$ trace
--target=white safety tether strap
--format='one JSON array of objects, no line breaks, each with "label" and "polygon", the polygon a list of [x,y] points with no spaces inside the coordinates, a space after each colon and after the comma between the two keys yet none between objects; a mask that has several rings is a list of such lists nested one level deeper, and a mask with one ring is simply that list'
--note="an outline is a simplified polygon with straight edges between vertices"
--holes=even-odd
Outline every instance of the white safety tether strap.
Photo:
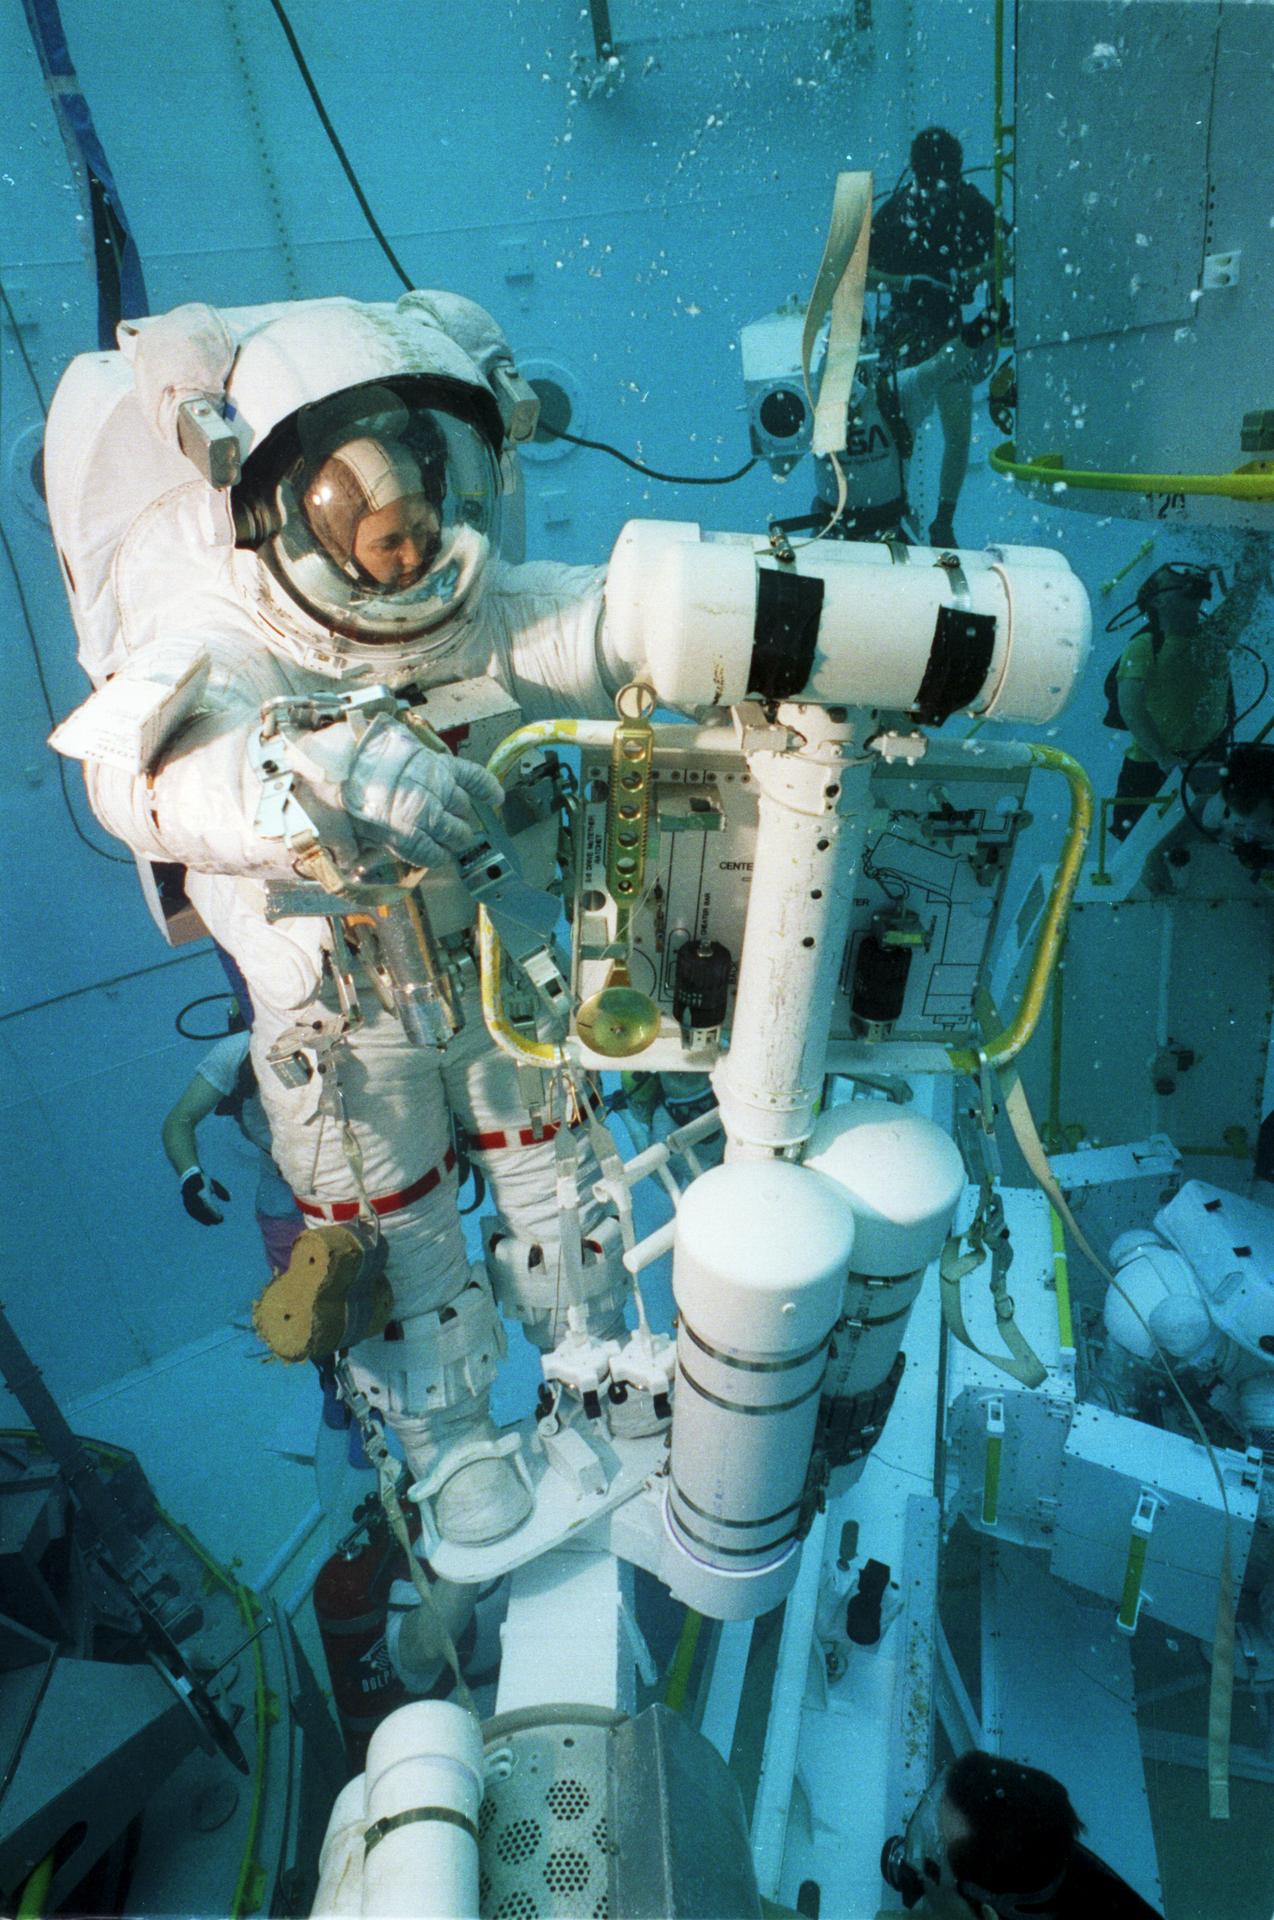
[{"label": "white safety tether strap", "polygon": [[[837,477],[837,502],[832,524],[842,515],[848,491],[839,457],[845,447],[847,411],[860,349],[873,195],[873,175],[869,172],[838,173],[826,245],[806,313],[802,342],[802,368],[805,391],[813,417],[812,452],[830,457]],[[830,311],[830,326],[817,403],[811,390],[810,367],[818,335]]]},{"label": "white safety tether strap", "polygon": [[[1013,1257],[1000,1197],[988,1179],[984,1178],[976,1216],[964,1236],[951,1235],[942,1251],[939,1266],[943,1318],[951,1332],[962,1344],[1028,1388],[1038,1387],[1047,1377],[1047,1371],[1016,1323],[1014,1302],[1007,1289],[1007,1273]],[[1007,1356],[988,1353],[969,1334],[963,1314],[960,1286],[965,1277],[981,1265],[989,1252],[991,1260],[990,1289],[996,1315],[996,1328],[1008,1351]],[[961,1251],[962,1239],[968,1244],[968,1251]]]}]

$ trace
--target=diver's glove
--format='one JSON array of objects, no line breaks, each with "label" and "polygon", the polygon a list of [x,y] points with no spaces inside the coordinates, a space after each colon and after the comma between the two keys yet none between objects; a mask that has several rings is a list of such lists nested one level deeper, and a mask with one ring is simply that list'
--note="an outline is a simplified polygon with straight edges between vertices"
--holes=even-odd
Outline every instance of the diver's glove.
[{"label": "diver's glove", "polygon": [[208,1180],[199,1166],[195,1165],[181,1176],[180,1187],[183,1206],[189,1215],[199,1224],[210,1226],[224,1222],[224,1215],[213,1207],[205,1196],[208,1191],[224,1203],[230,1200],[230,1193],[216,1178]]},{"label": "diver's glove", "polygon": [[413,866],[430,867],[470,851],[480,835],[469,799],[497,808],[504,797],[500,782],[483,767],[425,747],[403,724],[392,720],[371,725],[360,741],[340,786],[342,806],[372,840],[381,842]]}]

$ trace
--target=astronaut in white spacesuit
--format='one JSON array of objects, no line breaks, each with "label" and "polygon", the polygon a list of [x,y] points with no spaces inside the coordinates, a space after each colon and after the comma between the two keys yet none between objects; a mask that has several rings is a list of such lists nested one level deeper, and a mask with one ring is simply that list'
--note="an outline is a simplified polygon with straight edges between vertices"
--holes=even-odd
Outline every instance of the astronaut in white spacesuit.
[{"label": "astronaut in white spacesuit", "polygon": [[[407,869],[426,869],[422,891],[431,924],[470,988],[472,905],[453,864],[479,837],[471,800],[498,807],[502,789],[480,764],[432,750],[394,713],[334,715],[322,697],[381,686],[416,704],[445,685],[462,757],[468,692],[478,715],[504,690],[505,734],[526,718],[609,713],[629,668],[605,653],[601,569],[545,564],[507,567],[498,556],[508,346],[484,310],[448,294],[409,293],[392,306],[331,299],[225,313],[195,305],[121,331],[132,380],[115,368],[114,435],[142,468],[177,484],[136,483],[137,502],[85,500],[83,447],[95,369],[74,362],[49,421],[50,506],[73,605],[87,597],[69,548],[95,553],[111,542],[112,627],[92,665],[97,679],[179,679],[190,664],[209,664],[202,693],[135,772],[90,757],[85,775],[96,816],[141,856],[185,865],[190,901],[248,979],[254,1009],[253,1058],[279,1165],[311,1223],[377,1216],[395,1313],[384,1333],[350,1350],[353,1381],[394,1429],[417,1479],[433,1474],[438,1531],[462,1543],[497,1539],[522,1522],[531,1504],[526,1479],[497,1444],[487,1401],[504,1342],[487,1274],[469,1264],[458,1218],[452,1115],[464,1129],[498,1209],[493,1255],[505,1302],[550,1346],[566,1331],[566,1304],[590,1333],[618,1331],[626,1292],[616,1224],[590,1195],[597,1164],[580,1136],[578,1232],[569,1301],[562,1296],[563,1230],[553,1135],[573,1119],[525,1067],[493,1049],[472,990],[462,1031],[444,1049],[413,1043],[399,1018],[360,983],[361,1024],[342,1032],[337,925],[320,911],[267,918],[270,889],[308,872],[302,853],[338,854],[344,871],[393,856]],[[171,457],[189,432],[190,401],[234,425],[243,453],[239,484],[219,489]],[[263,731],[262,703],[314,698],[314,719]],[[291,1048],[294,1085],[275,1070]]]}]

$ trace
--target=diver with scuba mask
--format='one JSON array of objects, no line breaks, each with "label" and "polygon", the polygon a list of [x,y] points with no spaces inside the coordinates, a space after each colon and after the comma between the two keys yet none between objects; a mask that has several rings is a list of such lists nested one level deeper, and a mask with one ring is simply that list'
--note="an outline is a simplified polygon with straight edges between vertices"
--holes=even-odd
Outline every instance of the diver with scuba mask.
[{"label": "diver with scuba mask", "polygon": [[[959,140],[946,128],[931,125],[917,133],[910,146],[911,182],[896,189],[873,219],[867,284],[888,292],[891,299],[884,324],[884,344],[902,367],[917,367],[957,341],[973,345],[963,321],[963,309],[981,283],[990,279],[996,239],[996,214],[990,202],[963,177],[963,151]],[[928,531],[931,546],[955,547],[954,515],[968,465],[971,438],[973,385],[990,372],[990,360],[968,366],[961,380],[943,381],[928,403],[937,406],[944,436],[937,511]]]},{"label": "diver with scuba mask", "polygon": [[1244,546],[1231,588],[1211,615],[1204,612],[1220,570],[1210,565],[1170,561],[1152,571],[1129,606],[1111,618],[1107,631],[1117,631],[1136,613],[1146,621],[1126,645],[1105,680],[1108,707],[1103,723],[1132,735],[1119,775],[1115,794],[1124,805],[1115,807],[1110,831],[1119,840],[1127,837],[1152,799],[1174,767],[1186,768],[1207,757],[1224,760],[1235,716],[1229,657],[1241,643],[1262,592],[1271,581],[1265,541],[1253,535]]},{"label": "diver with scuba mask", "polygon": [[1153,1907],[1078,1839],[1084,1828],[1063,1784],[1048,1773],[975,1748],[964,1754],[934,1777],[908,1822],[905,1834],[889,1838],[881,1856],[882,1877],[902,1898],[904,1907],[946,1920],[1076,1920],[1161,1920]]}]

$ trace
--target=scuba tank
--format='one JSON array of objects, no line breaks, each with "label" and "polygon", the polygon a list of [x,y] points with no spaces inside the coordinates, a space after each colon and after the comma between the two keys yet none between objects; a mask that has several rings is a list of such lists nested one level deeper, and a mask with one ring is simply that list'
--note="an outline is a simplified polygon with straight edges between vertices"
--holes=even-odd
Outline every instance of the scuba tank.
[{"label": "scuba tank", "polygon": [[313,1605],[328,1671],[331,1693],[352,1773],[362,1771],[370,1734],[385,1717],[412,1698],[391,1663],[386,1639],[389,1593],[394,1580],[408,1576],[404,1555],[391,1534],[380,1502],[373,1495],[354,1510],[355,1526],[338,1544],[319,1572],[313,1591]]}]

